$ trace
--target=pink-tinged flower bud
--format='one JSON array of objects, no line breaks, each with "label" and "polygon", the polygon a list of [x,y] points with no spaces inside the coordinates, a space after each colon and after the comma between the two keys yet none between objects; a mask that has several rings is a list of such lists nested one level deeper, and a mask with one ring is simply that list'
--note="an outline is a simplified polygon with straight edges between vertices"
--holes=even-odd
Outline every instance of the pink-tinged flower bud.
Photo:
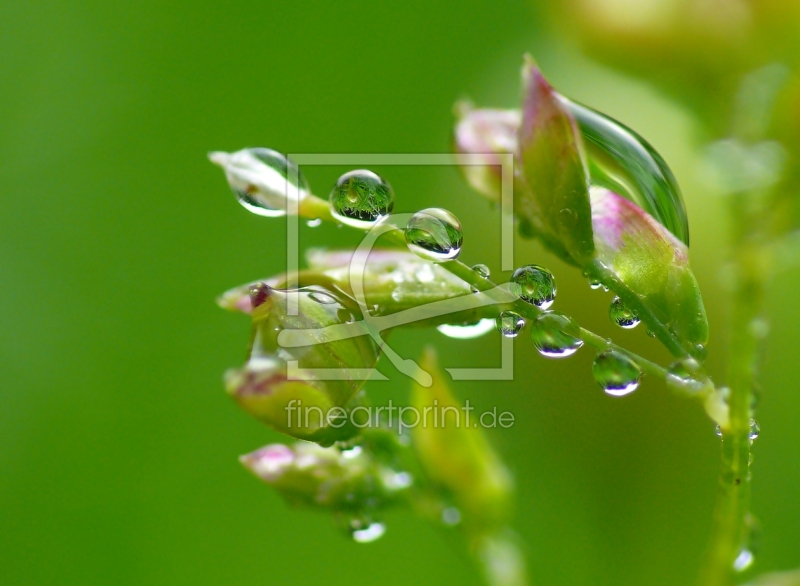
[{"label": "pink-tinged flower bud", "polygon": [[642,300],[688,349],[697,344],[706,344],[708,336],[708,323],[699,288],[689,265],[688,248],[659,223],[634,203],[604,188],[592,188],[591,195],[594,240],[597,259],[613,271],[625,285],[639,296]]},{"label": "pink-tinged flower bud", "polygon": [[[387,507],[395,502],[410,488],[412,481],[405,473],[399,473],[376,462],[369,452],[358,448],[343,452],[336,448],[326,448],[306,442],[292,445],[272,444],[239,458],[241,463],[255,475],[279,491],[286,500],[292,504],[343,512],[367,509],[374,511]],[[400,474],[405,482],[396,481]]]},{"label": "pink-tinged flower bud", "polygon": [[[480,109],[475,110],[464,108],[463,116],[457,121],[455,129],[455,151],[465,178],[472,187],[492,201],[499,202],[501,198],[502,179],[501,154],[512,154],[516,152],[517,144],[517,133],[521,119],[520,111],[514,110]],[[459,155],[470,155],[469,159]]]},{"label": "pink-tinged flower bud", "polygon": [[[272,289],[264,283],[251,288],[250,300],[253,322],[253,341],[249,360],[242,368],[229,371],[225,379],[227,391],[244,409],[274,429],[296,438],[326,443],[352,436],[353,429],[344,409],[362,386],[378,360],[378,347],[364,331],[339,339],[326,337],[325,328],[353,324],[352,309],[336,292],[319,287],[307,287],[294,292],[297,309],[296,316],[289,313],[289,292]],[[281,334],[295,337],[295,343],[283,346],[279,340]]]}]

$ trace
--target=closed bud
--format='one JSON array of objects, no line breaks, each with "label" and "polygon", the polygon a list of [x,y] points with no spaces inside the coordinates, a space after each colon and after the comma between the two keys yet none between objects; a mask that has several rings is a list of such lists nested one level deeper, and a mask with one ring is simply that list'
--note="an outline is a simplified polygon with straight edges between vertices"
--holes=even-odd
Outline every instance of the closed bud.
[{"label": "closed bud", "polygon": [[378,348],[365,331],[355,331],[353,336],[332,340],[325,328],[353,324],[352,309],[337,292],[319,287],[302,288],[295,292],[297,307],[296,316],[289,313],[289,293],[262,285],[250,288],[253,325],[253,341],[249,359],[243,368],[229,371],[226,376],[226,387],[230,395],[247,411],[274,429],[293,437],[327,444],[351,436],[355,431],[344,409],[362,386],[378,360]]}]

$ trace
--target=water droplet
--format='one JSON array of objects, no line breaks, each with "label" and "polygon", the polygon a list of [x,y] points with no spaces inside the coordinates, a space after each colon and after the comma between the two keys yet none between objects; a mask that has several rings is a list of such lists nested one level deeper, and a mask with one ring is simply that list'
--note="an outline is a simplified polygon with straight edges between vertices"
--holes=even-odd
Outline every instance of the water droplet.
[{"label": "water droplet", "polygon": [[754,555],[749,549],[743,548],[739,553],[735,559],[733,563],[733,569],[738,572],[742,572],[749,568],[752,564],[754,560]]},{"label": "water droplet", "polygon": [[350,520],[350,532],[353,540],[359,543],[368,543],[373,542],[383,536],[386,530],[386,526],[382,523],[376,522],[372,522],[359,518],[355,518]]},{"label": "water droplet", "polygon": [[378,175],[368,170],[354,170],[341,176],[332,190],[329,197],[333,215],[343,223],[357,228],[368,229],[392,212],[394,204],[394,193],[390,185]]},{"label": "water droplet", "polygon": [[758,423],[755,419],[750,419],[750,425],[749,438],[751,441],[757,439],[760,433],[760,427]]},{"label": "water droplet", "polygon": [[458,525],[461,521],[461,513],[457,508],[453,507],[446,507],[442,512],[442,521],[445,525],[449,526],[453,526]]},{"label": "water droplet", "polygon": [[690,351],[691,356],[700,362],[704,362],[706,358],[707,352],[706,347],[702,344],[698,343],[693,346]]},{"label": "water droplet", "polygon": [[720,425],[717,425],[715,428],[715,433],[718,437],[722,437],[723,435],[723,433]]},{"label": "water droplet", "polygon": [[701,381],[696,379],[693,375],[699,368],[699,363],[692,358],[678,360],[672,363],[667,370],[666,380],[667,386],[673,389],[691,394],[696,393],[704,389],[706,385]]},{"label": "water droplet", "polygon": [[525,324],[524,318],[518,314],[512,311],[502,311],[496,319],[496,329],[505,337],[512,338],[517,336],[520,331],[524,328]]},{"label": "water droplet", "polygon": [[758,552],[760,545],[760,526],[758,521],[753,514],[748,513],[744,519],[745,525],[745,533],[740,550],[733,563],[733,569],[737,572],[742,572],[750,568],[755,560],[755,556]]},{"label": "water droplet", "polygon": [[689,244],[688,218],[678,185],[671,171],[664,160],[646,140],[619,122],[591,109],[561,97],[563,101],[577,121],[587,150],[591,183],[608,189],[634,202],[647,212],[685,244]]},{"label": "water droplet", "polygon": [[624,329],[631,329],[637,326],[641,322],[634,311],[627,307],[619,297],[615,297],[612,302],[609,309],[609,315],[612,321]]},{"label": "water droplet", "polygon": [[593,366],[593,374],[595,379],[604,391],[611,396],[623,396],[633,392],[637,389],[642,375],[640,367],[626,355],[618,351],[610,349],[602,352],[596,356]]},{"label": "water droplet", "polygon": [[460,253],[463,240],[463,235],[460,223],[454,215],[448,211],[440,208],[428,208],[415,213],[409,221],[405,229],[405,239],[410,250],[424,259],[441,262],[455,259]]},{"label": "water droplet", "polygon": [[214,152],[208,155],[213,162],[223,167],[230,186],[241,205],[254,214],[269,217],[280,217],[286,215],[286,203],[288,199],[299,200],[310,192],[308,182],[296,164],[280,153],[266,148],[250,148],[231,153]]},{"label": "water droplet", "polygon": [[477,273],[481,277],[485,279],[490,277],[490,269],[484,264],[477,264],[472,267],[473,271]]},{"label": "water droplet", "polygon": [[604,288],[603,287],[602,283],[598,280],[593,279],[589,279],[589,285],[592,290],[598,290],[602,288]]},{"label": "water droplet", "polygon": [[314,218],[316,219],[311,219],[306,222],[306,225],[311,228],[315,228],[321,225],[322,223],[322,219],[320,218]]},{"label": "water droplet", "polygon": [[583,346],[583,340],[579,339],[580,327],[572,318],[557,312],[549,312],[538,316],[531,325],[531,335],[535,348],[544,356],[557,358],[570,356]]},{"label": "water droplet", "polygon": [[548,309],[552,304],[555,298],[557,292],[555,278],[549,270],[543,267],[536,265],[526,265],[515,270],[511,278],[512,283],[517,285],[518,292],[521,299],[542,309]]},{"label": "water droplet", "polygon": [[473,324],[443,324],[438,326],[437,330],[444,335],[454,339],[471,339],[479,337],[495,329],[495,320],[489,318],[485,318]]}]

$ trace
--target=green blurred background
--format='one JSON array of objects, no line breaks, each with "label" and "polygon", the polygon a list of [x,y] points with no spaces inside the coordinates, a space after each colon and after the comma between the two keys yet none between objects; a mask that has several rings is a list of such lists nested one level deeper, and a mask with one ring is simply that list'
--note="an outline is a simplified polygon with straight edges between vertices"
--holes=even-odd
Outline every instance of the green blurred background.
[{"label": "green blurred background", "polygon": [[[326,515],[290,510],[275,493],[242,470],[236,456],[281,438],[239,410],[222,391],[221,373],[243,361],[249,330],[248,319],[217,309],[213,298],[229,287],[283,270],[283,222],[251,216],[235,203],[219,170],[206,161],[206,151],[264,145],[287,152],[447,152],[450,147],[453,102],[467,95],[481,105],[515,106],[521,54],[530,50],[558,89],[627,123],[649,139],[670,163],[684,189],[692,231],[692,260],[710,311],[710,370],[723,380],[725,237],[723,204],[698,173],[693,119],[647,86],[599,66],[548,27],[543,7],[524,2],[274,3],[41,1],[0,4],[0,461],[0,585],[445,584],[480,584],[472,566],[430,526],[402,511],[390,514],[385,538],[363,546],[346,540]],[[541,359],[526,337],[518,339],[514,382],[458,385],[457,390],[480,408],[496,406],[517,415],[513,429],[492,431],[492,438],[517,475],[519,506],[515,527],[524,538],[536,585],[690,585],[709,534],[720,443],[704,413],[651,380],[625,400],[606,397],[591,379],[591,352],[584,350],[565,362]],[[764,530],[757,571],[800,565],[800,442],[797,344],[799,271],[779,275],[767,300],[774,321],[763,373],[762,434],[755,445],[754,508]],[[449,168],[379,168],[396,188],[399,212],[439,205],[459,215],[465,230],[464,262],[486,262],[499,276],[499,216]],[[558,309],[654,358],[667,358],[642,330],[615,331],[606,316],[609,294],[590,291],[584,279],[527,241],[517,242],[516,261],[544,263],[559,280]],[[500,344],[492,337],[458,343],[432,332],[408,331],[394,337],[393,348],[412,358],[424,342],[434,339],[445,366],[497,365]],[[356,235],[324,226],[301,233],[305,246],[353,244]],[[390,382],[371,385],[376,399],[404,399],[409,383],[394,373]],[[306,170],[313,187],[324,196],[340,170],[320,167]]]}]

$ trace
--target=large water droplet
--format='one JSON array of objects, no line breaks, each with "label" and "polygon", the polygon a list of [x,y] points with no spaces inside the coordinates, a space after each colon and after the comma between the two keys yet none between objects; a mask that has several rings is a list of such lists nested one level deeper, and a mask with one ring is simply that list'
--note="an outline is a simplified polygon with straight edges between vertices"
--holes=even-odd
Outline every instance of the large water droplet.
[{"label": "large water droplet", "polygon": [[584,139],[588,157],[591,184],[604,187],[633,201],[657,220],[685,244],[689,244],[688,218],[677,181],[665,161],[645,139],[619,122],[598,112],[562,97],[561,100],[568,108],[577,121]]},{"label": "large water droplet", "polygon": [[555,312],[549,312],[538,316],[533,322],[531,328],[531,335],[535,348],[544,356],[557,358],[573,355],[583,344],[583,340],[579,339],[580,327],[571,317]]},{"label": "large water droplet", "polygon": [[454,324],[443,324],[438,326],[437,330],[441,333],[453,339],[471,339],[479,337],[495,329],[495,320],[489,318],[485,318],[473,324],[466,324],[462,325]]},{"label": "large water droplet", "polygon": [[629,329],[636,327],[641,321],[634,311],[627,307],[619,297],[615,297],[612,302],[609,309],[609,315],[612,321],[622,328]]},{"label": "large water droplet", "polygon": [[637,389],[642,375],[640,367],[627,356],[618,351],[610,349],[602,352],[596,356],[593,366],[593,376],[603,390],[611,396],[623,396],[629,394]]},{"label": "large water droplet", "polygon": [[223,167],[230,186],[240,204],[251,212],[265,217],[278,217],[286,215],[286,203],[288,199],[299,200],[310,192],[309,184],[295,163],[277,151],[265,148],[248,148],[233,153],[215,152],[208,154],[211,161]]},{"label": "large water droplet", "polygon": [[555,278],[549,270],[543,267],[536,265],[526,265],[515,270],[511,278],[512,283],[516,284],[517,291],[521,299],[542,309],[548,309],[552,304],[555,298],[557,292]]},{"label": "large water droplet", "polygon": [[517,336],[520,331],[524,328],[525,324],[524,318],[515,312],[511,311],[502,311],[496,319],[496,329],[505,337],[512,338]]},{"label": "large water droplet", "polygon": [[332,190],[329,197],[333,215],[343,223],[357,228],[368,229],[384,217],[392,212],[394,204],[394,193],[389,183],[373,172],[366,170],[354,170],[341,176]]},{"label": "large water droplet", "polygon": [[454,215],[448,211],[440,208],[428,208],[415,213],[409,221],[405,229],[405,239],[410,250],[424,259],[441,262],[455,259],[460,253],[463,240],[463,235],[460,223]]}]

